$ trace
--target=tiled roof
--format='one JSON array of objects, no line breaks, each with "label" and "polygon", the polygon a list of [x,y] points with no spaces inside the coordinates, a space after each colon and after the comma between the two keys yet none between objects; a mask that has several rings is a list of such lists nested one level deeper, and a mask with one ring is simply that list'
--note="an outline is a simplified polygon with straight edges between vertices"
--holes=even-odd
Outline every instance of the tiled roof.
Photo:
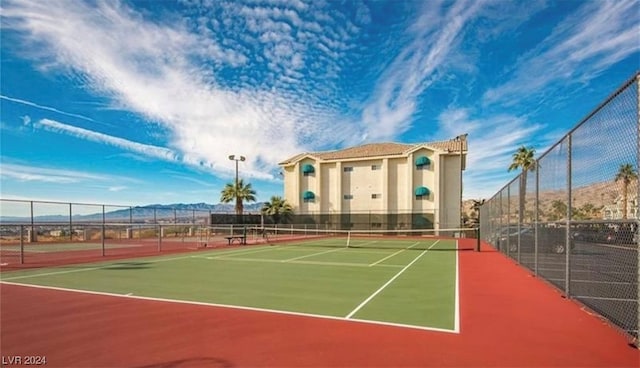
[{"label": "tiled roof", "polygon": [[[280,165],[286,165],[298,161],[303,157],[307,155],[315,157],[324,160],[333,160],[382,156],[387,156],[402,155],[416,148],[425,146],[430,148],[444,151],[457,152],[460,150],[459,141],[451,140],[445,141],[411,144],[393,143],[389,142],[385,143],[374,143],[361,145],[340,150],[306,153],[302,153],[294,156],[280,163]],[[463,151],[467,151],[467,142],[463,139]]]},{"label": "tiled roof", "polygon": [[367,144],[348,148],[341,150],[314,153],[312,155],[325,160],[330,160],[350,158],[356,158],[378,156],[399,155],[414,146],[413,145],[394,143],[374,143],[372,144]]}]

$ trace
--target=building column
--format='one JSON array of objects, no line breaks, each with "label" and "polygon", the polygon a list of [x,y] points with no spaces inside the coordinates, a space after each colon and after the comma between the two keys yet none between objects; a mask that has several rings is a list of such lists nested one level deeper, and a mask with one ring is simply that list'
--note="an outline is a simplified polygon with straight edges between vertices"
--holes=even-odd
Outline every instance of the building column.
[{"label": "building column", "polygon": [[410,212],[408,213],[413,213],[414,201],[414,154],[410,153],[408,156],[407,175],[407,185],[409,186],[408,191],[408,195],[406,199],[406,209]]},{"label": "building column", "polygon": [[389,184],[389,159],[385,157],[382,161],[382,188],[381,192],[382,197],[381,202],[382,200],[382,205],[381,209],[384,214],[388,213],[389,201],[390,201]]},{"label": "building column", "polygon": [[324,194],[322,190],[323,189],[322,184],[322,174],[321,165],[318,161],[314,162],[315,172],[315,187],[313,190],[316,195],[316,200],[314,204],[314,212],[320,213],[324,210],[322,206],[322,201]]},{"label": "building column", "polygon": [[335,205],[336,212],[342,213],[342,206],[343,194],[344,194],[342,190],[342,178],[343,174],[342,170],[342,162],[337,162],[336,165],[337,175],[336,186],[336,190],[333,192],[337,194],[335,200],[336,206]]},{"label": "building column", "polygon": [[301,196],[302,194],[300,190],[301,186],[300,164],[299,162],[295,162],[294,169],[293,173],[295,180],[293,180],[294,186],[294,190],[293,192],[297,194],[293,204],[294,208],[302,209],[301,208]]}]

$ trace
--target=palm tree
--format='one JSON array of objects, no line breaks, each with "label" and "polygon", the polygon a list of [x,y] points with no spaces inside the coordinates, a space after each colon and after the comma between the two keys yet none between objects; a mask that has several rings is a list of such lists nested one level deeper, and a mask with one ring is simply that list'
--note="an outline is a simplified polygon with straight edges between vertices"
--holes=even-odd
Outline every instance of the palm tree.
[{"label": "palm tree", "polygon": [[270,216],[273,220],[275,224],[278,224],[281,218],[288,218],[293,212],[293,208],[286,200],[279,196],[272,196],[269,202],[265,202],[263,206],[261,211],[263,215]]},{"label": "palm tree", "polygon": [[[519,214],[524,214],[525,200],[527,181],[527,172],[535,170],[536,166],[536,161],[534,157],[535,153],[535,149],[531,148],[526,148],[525,146],[521,146],[513,155],[513,160],[507,171],[517,170],[515,169],[521,168],[522,172],[520,176],[519,205]],[[522,220],[522,215],[520,217]]]},{"label": "palm tree", "polygon": [[627,220],[627,216],[628,208],[627,210],[628,200],[628,187],[632,180],[638,179],[638,176],[631,164],[621,164],[618,172],[615,178],[615,182],[622,181],[622,187],[623,213],[622,218]]},{"label": "palm tree", "polygon": [[472,213],[472,217],[479,225],[480,219],[480,207],[484,204],[485,200],[481,199],[482,200],[472,200],[471,207]]},{"label": "palm tree", "polygon": [[223,203],[228,203],[234,200],[236,201],[235,208],[236,215],[239,217],[243,214],[244,207],[243,202],[256,202],[255,194],[256,196],[256,191],[252,189],[251,183],[244,184],[241,178],[237,183],[237,188],[235,183],[227,183],[224,188],[221,192],[221,197],[220,201]]}]

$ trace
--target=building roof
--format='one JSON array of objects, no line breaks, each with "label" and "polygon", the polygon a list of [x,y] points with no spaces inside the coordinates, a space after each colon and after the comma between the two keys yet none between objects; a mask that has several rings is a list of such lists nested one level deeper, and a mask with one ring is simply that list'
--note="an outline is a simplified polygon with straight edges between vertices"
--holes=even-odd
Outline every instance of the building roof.
[{"label": "building roof", "polygon": [[[423,147],[456,153],[460,151],[460,141],[452,140],[446,140],[448,141],[429,142],[410,144],[394,143],[390,142],[382,143],[371,143],[339,150],[316,152],[309,152],[298,154],[290,158],[279,163],[281,165],[288,165],[296,162],[307,156],[323,160],[335,160],[359,158],[386,156],[405,155],[414,150]],[[463,139],[463,151],[467,151],[467,141]]]}]

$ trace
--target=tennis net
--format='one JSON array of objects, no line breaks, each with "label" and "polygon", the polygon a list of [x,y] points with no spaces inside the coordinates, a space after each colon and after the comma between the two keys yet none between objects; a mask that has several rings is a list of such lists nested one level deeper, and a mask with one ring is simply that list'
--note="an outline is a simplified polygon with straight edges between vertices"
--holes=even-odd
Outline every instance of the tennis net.
[{"label": "tennis net", "polygon": [[341,230],[319,229],[277,228],[256,228],[252,230],[261,235],[265,242],[274,245],[321,247],[365,248],[431,250],[473,250],[477,247],[476,229],[463,228],[449,229],[391,230]]}]

